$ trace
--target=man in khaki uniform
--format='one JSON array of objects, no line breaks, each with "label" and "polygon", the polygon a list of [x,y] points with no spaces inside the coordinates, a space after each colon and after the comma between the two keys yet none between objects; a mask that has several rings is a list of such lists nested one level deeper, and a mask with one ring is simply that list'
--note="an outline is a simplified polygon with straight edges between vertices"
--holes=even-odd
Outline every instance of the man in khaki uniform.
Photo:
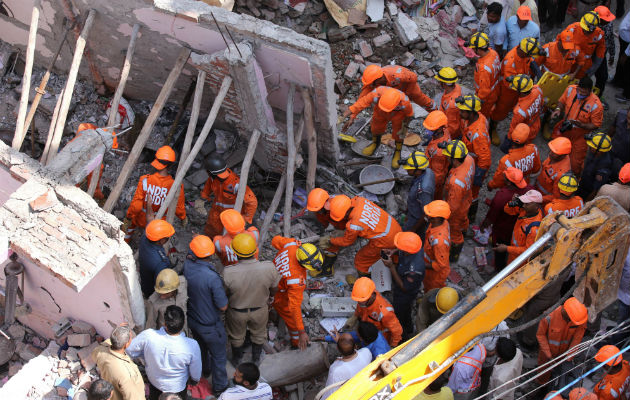
[{"label": "man in khaki uniform", "polygon": [[127,325],[119,326],[112,331],[110,338],[94,349],[92,353],[92,357],[96,362],[97,367],[102,379],[106,380],[112,384],[114,388],[112,400],[145,400],[145,386],[142,377],[138,368],[124,350],[130,345],[132,338],[131,330]]},{"label": "man in khaki uniform", "polygon": [[248,234],[242,233],[234,237],[231,246],[239,261],[235,264],[226,267],[224,271],[224,281],[228,298],[228,308],[226,314],[226,331],[232,347],[232,361],[235,366],[239,364],[242,357],[246,332],[249,328],[252,344],[252,362],[259,363],[263,343],[267,340],[268,304],[271,304],[279,282],[280,277],[273,263],[269,261],[259,261],[254,258],[257,250],[256,240]]},{"label": "man in khaki uniform", "polygon": [[[187,284],[186,280],[183,276],[179,276],[173,269],[168,268],[161,271],[156,278],[155,291],[146,301],[146,318],[145,329],[160,329],[164,324],[164,312],[169,305],[175,305],[181,308],[186,315],[187,307]],[[184,332],[188,335],[189,331],[185,322],[184,327]]]}]

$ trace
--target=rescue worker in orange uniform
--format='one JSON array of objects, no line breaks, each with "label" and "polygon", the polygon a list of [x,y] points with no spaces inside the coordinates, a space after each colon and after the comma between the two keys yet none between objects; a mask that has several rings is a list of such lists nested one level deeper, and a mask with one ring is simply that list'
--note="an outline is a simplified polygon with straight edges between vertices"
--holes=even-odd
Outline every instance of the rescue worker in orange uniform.
[{"label": "rescue worker in orange uniform", "polygon": [[[576,297],[571,297],[565,301],[563,305],[559,306],[546,317],[539,322],[538,328],[536,336],[539,346],[538,364],[539,366],[556,357],[579,344],[584,335],[588,318],[588,312],[586,308]],[[551,377],[551,372],[547,372],[536,379],[540,384],[544,384],[548,382]]]},{"label": "rescue worker in orange uniform", "polygon": [[440,102],[437,108],[446,114],[447,118],[447,128],[451,138],[461,138],[461,119],[460,114],[455,102],[455,99],[461,96],[461,87],[457,84],[458,78],[456,71],[452,68],[446,67],[441,69],[435,76],[435,79],[439,82],[443,92]]},{"label": "rescue worker in orange uniform", "polygon": [[464,238],[463,233],[467,230],[469,225],[468,212],[472,202],[472,185],[475,172],[475,167],[473,158],[469,155],[465,144],[460,140],[454,140],[441,144],[443,149],[443,154],[449,158],[449,173],[447,177],[444,189],[444,199],[448,204],[451,211],[449,222],[451,239],[450,256],[450,262],[457,262],[460,253],[464,243]]},{"label": "rescue worker in orange uniform", "polygon": [[[238,175],[228,168],[226,163],[218,154],[211,154],[205,163],[206,169],[210,176],[207,180],[201,194],[201,198],[195,201],[195,209],[202,213],[205,213],[204,199],[210,201],[214,198],[204,229],[206,235],[213,238],[218,235],[222,235],[224,227],[219,216],[224,210],[234,208],[239,186],[240,179]],[[251,189],[247,185],[242,207],[241,214],[248,224],[252,224],[258,203],[256,196]]]},{"label": "rescue worker in orange uniform", "polygon": [[627,400],[630,387],[630,366],[628,361],[624,360],[619,348],[613,345],[606,345],[599,349],[594,358],[597,362],[601,363],[606,362],[606,367],[604,367],[606,374],[595,386],[593,391],[599,400]]},{"label": "rescue worker in orange uniform", "polygon": [[274,295],[273,307],[285,322],[287,326],[293,347],[305,350],[309,342],[309,337],[304,328],[301,308],[304,291],[306,287],[307,271],[321,271],[323,260],[322,254],[315,245],[308,243],[303,244],[295,239],[275,235],[270,244],[278,251],[273,262],[281,277],[278,287],[278,292]]},{"label": "rescue worker in orange uniform", "polygon": [[[231,246],[232,241],[237,234],[245,233],[253,237],[258,245],[259,235],[259,231],[254,225],[246,229],[246,224],[242,215],[237,211],[233,209],[226,209],[220,213],[220,220],[227,234],[223,235],[218,235],[213,238],[216,253],[219,257],[224,267],[238,263],[238,257],[234,252]],[[258,259],[258,251],[256,251],[255,258]]]},{"label": "rescue worker in orange uniform", "polygon": [[442,199],[444,183],[448,172],[449,164],[449,159],[443,153],[441,148],[439,147],[440,143],[450,141],[451,139],[447,126],[448,121],[445,113],[441,111],[437,110],[429,113],[423,122],[423,126],[425,129],[424,133],[431,138],[425,149],[425,153],[429,160],[429,166],[433,172],[435,177],[435,182],[434,199]]},{"label": "rescue worker in orange uniform", "polygon": [[403,330],[391,304],[379,293],[375,290],[375,284],[370,278],[364,277],[360,277],[354,284],[351,295],[351,299],[358,302],[354,315],[358,320],[372,323],[379,329],[392,348],[397,346],[401,342]]},{"label": "rescue worker in orange uniform", "polygon": [[425,276],[423,281],[424,287],[424,292],[427,293],[432,289],[445,287],[447,279],[450,273],[449,255],[450,251],[450,231],[448,221],[451,215],[451,210],[447,202],[440,200],[435,200],[424,207],[425,214],[428,218],[429,224],[426,234],[424,245]]},{"label": "rescue worker in orange uniform", "polygon": [[488,35],[482,32],[475,32],[471,37],[466,44],[467,47],[471,48],[478,57],[474,72],[475,92],[482,102],[480,113],[489,119],[494,108],[499,95],[499,85],[501,66],[501,60],[497,52],[489,46],[490,41]]},{"label": "rescue worker in orange uniform", "polygon": [[556,109],[552,112],[551,119],[556,120],[560,120],[555,126],[552,136],[554,138],[563,136],[569,139],[572,145],[570,157],[572,170],[577,176],[582,172],[584,160],[586,156],[587,146],[585,134],[600,127],[603,121],[603,107],[597,95],[592,92],[593,82],[588,76],[581,78],[578,85],[569,85],[558,101]]},{"label": "rescue worker in orange uniform", "polygon": [[604,59],[606,51],[605,36],[603,30],[599,27],[600,23],[600,19],[597,13],[593,11],[589,11],[583,15],[579,22],[571,23],[557,36],[561,37],[565,32],[569,32],[573,35],[573,39],[576,47],[580,53],[580,58],[581,68],[575,76],[575,78],[579,79],[585,76],[592,76],[602,63]]},{"label": "rescue worker in orange uniform", "polygon": [[[97,185],[93,197],[96,200],[104,200],[105,196],[101,189],[101,181],[103,173],[104,165],[105,164],[101,163],[99,177]],[[73,140],[80,136],[82,131],[89,130],[95,130],[99,128],[90,123],[81,123],[77,129],[75,136],[72,140]],[[118,149],[118,143],[116,134],[112,129],[113,140],[112,149]],[[86,184],[86,189],[89,188],[93,174],[91,171],[87,176],[84,181]],[[81,187],[83,183],[80,183],[75,186]]]},{"label": "rescue worker in orange uniform", "polygon": [[534,143],[528,143],[530,131],[530,127],[523,123],[519,123],[511,133],[511,148],[506,155],[499,160],[495,173],[491,181],[487,185],[489,190],[500,188],[506,186],[506,181],[504,173],[509,167],[517,168],[523,172],[523,176],[526,180],[531,174],[540,172],[541,167],[541,163],[538,149]]},{"label": "rescue worker in orange uniform", "polygon": [[569,80],[573,80],[575,76],[583,67],[578,61],[582,61],[579,52],[576,48],[575,43],[574,36],[571,31],[563,31],[557,36],[556,40],[543,45],[543,50],[540,55],[535,58],[537,64],[543,73],[548,71],[561,76],[565,75],[569,75]]},{"label": "rescue worker in orange uniform", "polygon": [[421,90],[418,84],[418,77],[416,73],[404,67],[397,65],[388,65],[381,67],[375,64],[368,65],[363,73],[362,78],[363,87],[359,95],[360,98],[368,94],[375,89],[381,86],[388,86],[400,90],[408,96],[409,100],[419,105],[429,111],[435,109],[435,102]]},{"label": "rescue worker in orange uniform", "polygon": [[371,156],[380,144],[382,134],[386,131],[388,123],[392,122],[392,137],[395,141],[395,151],[391,162],[392,168],[399,169],[400,154],[408,123],[414,115],[413,109],[408,97],[400,90],[385,86],[380,86],[369,93],[360,98],[344,112],[343,117],[346,118],[350,115],[350,118],[341,130],[345,131],[360,112],[364,109],[374,105],[372,118],[370,127],[372,136],[372,143],[362,150],[363,155]]},{"label": "rescue worker in orange uniform", "polygon": [[588,391],[586,388],[582,387],[578,387],[573,389],[569,392],[569,396],[568,400],[598,400],[598,396],[593,393]]},{"label": "rescue worker in orange uniform", "polygon": [[[125,238],[125,242],[129,243],[137,227],[144,228],[149,221],[147,219],[147,205],[151,203],[154,214],[158,212],[163,202],[166,198],[174,180],[168,172],[169,168],[177,158],[174,151],[170,146],[163,146],[157,150],[155,158],[150,165],[157,171],[149,175],[142,175],[139,179],[137,187],[127,212],[126,220],[122,226],[127,226]],[[176,207],[176,216],[186,223],[186,215],[184,189],[182,183]]]},{"label": "rescue worker in orange uniform", "polygon": [[511,263],[516,258],[535,242],[538,228],[542,219],[541,207],[542,201],[542,195],[537,190],[531,190],[523,195],[519,196],[515,194],[512,201],[505,205],[504,210],[507,214],[514,215],[518,215],[514,228],[510,245],[500,244],[492,249],[499,252],[508,252],[508,257],[507,264]]},{"label": "rescue worker in orange uniform", "polygon": [[512,89],[519,93],[517,103],[513,110],[513,114],[508,133],[506,143],[502,145],[502,149],[506,154],[510,147],[508,142],[511,138],[510,134],[518,124],[523,123],[530,127],[530,131],[527,143],[531,143],[534,140],[540,130],[541,122],[541,114],[544,104],[543,92],[538,85],[534,85],[533,80],[527,75],[518,75],[516,76],[508,77],[509,82]]},{"label": "rescue worker in orange uniform", "polygon": [[355,266],[360,276],[368,275],[369,268],[380,259],[382,249],[395,249],[394,237],[397,233],[402,231],[398,222],[390,215],[372,202],[362,197],[355,197],[351,199],[344,195],[337,195],[331,201],[330,207],[331,217],[334,221],[347,220],[344,236],[334,237],[324,236],[320,238],[320,247],[323,251],[327,250],[337,254],[341,247],[346,247],[354,243],[358,237],[368,239],[368,243],[357,252],[354,259]]},{"label": "rescue worker in orange uniform", "polygon": [[562,175],[571,171],[571,165],[569,155],[571,152],[571,141],[564,137],[559,137],[548,142],[549,150],[548,158],[542,164],[542,171],[536,178],[535,188],[543,194],[543,204],[546,204],[554,198],[558,198],[560,195],[558,183]]},{"label": "rescue worker in orange uniform", "polygon": [[347,221],[333,221],[330,217],[330,203],[331,197],[326,190],[319,188],[315,188],[310,191],[307,197],[307,210],[315,213],[315,217],[325,230],[330,224],[337,230],[344,230]]},{"label": "rescue worker in orange uniform", "polygon": [[555,198],[544,207],[544,214],[549,215],[558,212],[562,212],[566,217],[571,218],[577,215],[584,206],[583,199],[575,194],[578,188],[578,180],[572,172],[569,172],[562,175],[558,183],[560,197]]}]

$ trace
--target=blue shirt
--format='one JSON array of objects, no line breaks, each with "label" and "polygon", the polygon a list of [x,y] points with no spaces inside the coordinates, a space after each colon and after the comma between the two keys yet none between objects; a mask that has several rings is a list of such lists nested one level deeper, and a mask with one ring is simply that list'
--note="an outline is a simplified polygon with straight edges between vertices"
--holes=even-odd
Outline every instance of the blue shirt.
[{"label": "blue shirt", "polygon": [[488,23],[488,34],[490,42],[490,47],[496,50],[502,49],[503,48],[507,38],[507,32],[505,20],[504,21],[503,16],[498,23]]},{"label": "blue shirt", "polygon": [[[415,178],[408,192],[407,207],[407,218],[416,221],[424,216],[424,212],[423,207],[433,201],[435,189],[435,177],[434,173],[430,168],[426,168],[426,170],[419,176]],[[404,226],[408,226],[407,222]]]},{"label": "blue shirt", "polygon": [[177,393],[185,390],[189,376],[194,381],[200,381],[202,366],[200,349],[198,343],[194,340],[186,337],[183,332],[174,336],[167,334],[164,327],[158,330],[150,329],[145,330],[133,339],[126,351],[129,356],[133,358],[143,356],[145,360],[147,377],[153,386],[163,392]]},{"label": "blue shirt", "polygon": [[187,258],[184,264],[184,275],[188,283],[188,307],[187,312],[189,325],[193,325],[195,330],[202,326],[213,326],[218,324],[222,325],[220,308],[227,306],[228,301],[220,275],[217,273],[212,264],[196,259]]},{"label": "blue shirt", "polygon": [[510,17],[506,23],[507,35],[507,39],[503,46],[504,50],[510,50],[519,45],[521,40],[528,37],[533,37],[539,39],[540,35],[540,30],[537,24],[530,20],[524,28],[522,29],[519,27],[516,14],[515,16]]},{"label": "blue shirt", "polygon": [[173,267],[172,266],[162,245],[149,241],[143,233],[140,243],[138,252],[138,258],[140,273],[140,282],[142,292],[145,298],[148,298],[154,291],[157,275],[164,269]]},{"label": "blue shirt", "polygon": [[391,348],[386,340],[380,331],[378,333],[377,339],[373,342],[365,346],[371,352],[373,361],[377,356],[382,354],[387,353]]},{"label": "blue shirt", "polygon": [[422,248],[421,250],[414,254],[409,253],[401,251],[398,252],[399,261],[396,269],[400,277],[403,277],[411,273],[417,274],[421,276],[420,280],[422,280],[425,273],[424,252]]}]

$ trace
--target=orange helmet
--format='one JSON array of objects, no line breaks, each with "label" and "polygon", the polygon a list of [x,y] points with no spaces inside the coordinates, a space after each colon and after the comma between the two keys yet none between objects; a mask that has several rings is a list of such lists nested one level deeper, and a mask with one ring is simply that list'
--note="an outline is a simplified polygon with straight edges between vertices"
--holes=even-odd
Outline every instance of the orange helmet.
[{"label": "orange helmet", "polygon": [[518,144],[523,144],[527,141],[528,137],[529,139],[530,129],[528,125],[523,123],[519,123],[514,129],[511,134],[512,141]]},{"label": "orange helmet", "polygon": [[370,278],[362,277],[357,279],[353,287],[351,295],[352,300],[359,302],[367,301],[375,290],[375,284]]},{"label": "orange helmet", "polygon": [[618,356],[608,361],[605,365],[612,366],[617,365],[622,362],[623,358],[620,352],[619,348],[613,345],[606,345],[599,349],[595,356],[595,360],[601,363],[606,361],[612,357],[618,354]]},{"label": "orange helmet", "polygon": [[333,221],[341,221],[345,216],[348,211],[352,206],[352,202],[350,198],[345,195],[341,194],[334,197],[330,202],[330,216]]},{"label": "orange helmet", "polygon": [[548,143],[550,150],[556,154],[561,155],[567,155],[571,153],[571,142],[568,138],[564,137],[559,137],[554,139]]},{"label": "orange helmet", "polygon": [[175,232],[175,231],[172,225],[166,221],[161,219],[157,219],[152,221],[146,226],[145,233],[147,238],[151,241],[158,241],[162,239],[171,237]]},{"label": "orange helmet", "polygon": [[587,309],[576,297],[571,297],[565,301],[563,305],[564,309],[569,316],[570,320],[576,325],[581,325],[587,322],[588,318],[588,313]]},{"label": "orange helmet", "polygon": [[372,83],[376,80],[382,77],[384,73],[381,67],[375,64],[370,64],[372,65],[367,66],[364,71],[361,79],[364,85],[368,85]]},{"label": "orange helmet", "polygon": [[233,235],[243,231],[245,228],[245,221],[241,214],[237,211],[233,209],[227,209],[220,213],[220,220],[227,232]]},{"label": "orange helmet", "polygon": [[506,177],[510,182],[514,183],[517,187],[522,189],[526,187],[528,183],[524,180],[523,173],[520,169],[513,167],[508,167],[504,173]]},{"label": "orange helmet", "polygon": [[449,219],[451,212],[450,207],[446,201],[440,200],[435,200],[424,206],[424,211],[427,216],[432,217],[441,217],[445,219]]},{"label": "orange helmet", "polygon": [[382,110],[386,112],[390,112],[394,110],[399,104],[403,98],[403,93],[397,89],[388,87],[381,96],[378,103],[378,107]]},{"label": "orange helmet", "polygon": [[582,387],[578,387],[573,389],[569,392],[569,400],[596,400],[599,398],[593,393],[588,391],[586,388]]},{"label": "orange helmet", "polygon": [[423,127],[431,131],[435,131],[440,128],[447,125],[448,120],[446,114],[442,111],[437,110],[429,113],[425,119],[423,123]]},{"label": "orange helmet", "polygon": [[619,181],[625,184],[629,182],[630,182],[630,163],[627,163],[620,169],[619,174]]},{"label": "orange helmet", "polygon": [[210,256],[215,253],[215,247],[212,241],[209,236],[203,235],[196,235],[191,241],[189,246],[193,253],[199,258],[206,258]]},{"label": "orange helmet", "polygon": [[174,150],[169,146],[163,146],[157,150],[155,156],[155,160],[151,164],[155,169],[161,170],[168,167],[159,161],[175,162],[176,158]]},{"label": "orange helmet", "polygon": [[326,190],[319,188],[315,188],[308,193],[307,202],[307,210],[309,211],[316,212],[322,209],[327,201],[331,197]]},{"label": "orange helmet", "polygon": [[77,134],[85,130],[94,130],[98,128],[93,124],[89,123],[80,123],[78,127],[76,132]]},{"label": "orange helmet", "polygon": [[416,233],[412,232],[398,232],[394,238],[394,244],[398,249],[407,253],[414,254],[418,253],[422,248],[422,241],[420,237]]}]

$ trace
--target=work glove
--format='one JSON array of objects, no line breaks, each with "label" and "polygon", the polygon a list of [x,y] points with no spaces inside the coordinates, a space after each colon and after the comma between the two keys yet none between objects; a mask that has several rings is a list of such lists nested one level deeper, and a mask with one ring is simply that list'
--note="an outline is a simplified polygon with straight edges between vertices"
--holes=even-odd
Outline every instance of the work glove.
[{"label": "work glove", "polygon": [[194,210],[203,215],[207,214],[207,211],[205,207],[205,203],[204,199],[198,198],[200,199],[195,200],[194,205]]},{"label": "work glove", "polygon": [[330,242],[331,237],[327,235],[320,237],[319,242],[319,248],[322,250],[329,249],[327,248],[331,247],[331,240]]},{"label": "work glove", "polygon": [[342,329],[343,331],[353,330],[354,328],[358,323],[358,318],[356,315],[352,315],[352,316],[348,318]]}]

